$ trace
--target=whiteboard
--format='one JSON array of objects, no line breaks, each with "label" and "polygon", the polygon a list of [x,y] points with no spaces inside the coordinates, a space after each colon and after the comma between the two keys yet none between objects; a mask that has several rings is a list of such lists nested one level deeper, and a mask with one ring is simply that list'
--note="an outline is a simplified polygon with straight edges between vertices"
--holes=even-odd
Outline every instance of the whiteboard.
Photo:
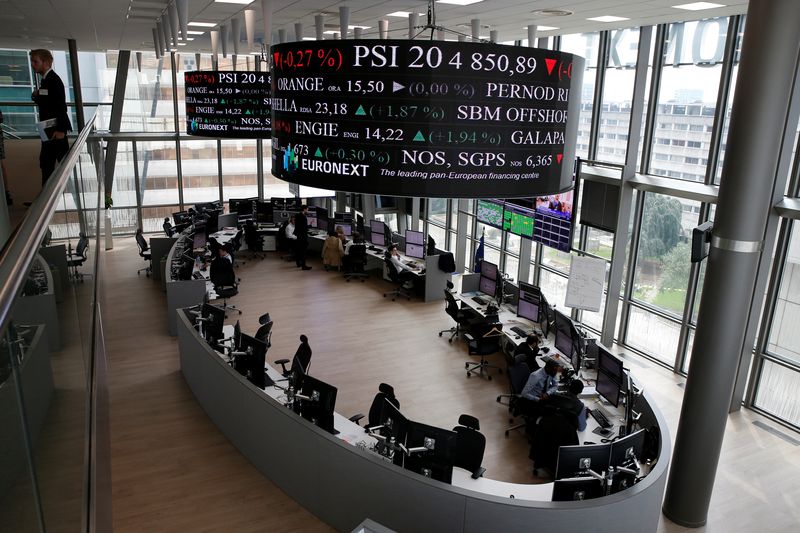
[{"label": "whiteboard", "polygon": [[573,255],[571,259],[571,265],[565,301],[567,307],[597,312],[601,307],[606,269],[606,261],[590,257]]}]

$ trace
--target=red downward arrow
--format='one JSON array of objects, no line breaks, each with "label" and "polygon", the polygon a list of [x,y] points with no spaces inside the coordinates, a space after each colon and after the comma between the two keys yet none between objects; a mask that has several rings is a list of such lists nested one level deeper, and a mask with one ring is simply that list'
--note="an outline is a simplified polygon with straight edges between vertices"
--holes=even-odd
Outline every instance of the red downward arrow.
[{"label": "red downward arrow", "polygon": [[556,154],[558,164],[561,164],[561,162],[563,158],[563,154],[559,153],[561,154]]},{"label": "red downward arrow", "polygon": [[550,59],[546,58],[545,61],[549,75],[551,74],[553,69],[557,62],[557,60],[555,59]]}]

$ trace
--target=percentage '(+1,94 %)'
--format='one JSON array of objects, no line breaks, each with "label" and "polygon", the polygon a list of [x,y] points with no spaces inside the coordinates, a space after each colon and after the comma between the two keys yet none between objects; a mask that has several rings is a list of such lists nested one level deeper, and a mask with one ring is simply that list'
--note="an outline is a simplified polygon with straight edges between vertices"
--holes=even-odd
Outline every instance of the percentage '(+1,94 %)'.
[{"label": "percentage '(+1,94 %)'", "polygon": [[499,133],[486,131],[447,130],[445,131],[431,131],[428,136],[429,142],[435,145],[449,144],[462,145],[490,145],[499,146],[502,142],[502,134]]},{"label": "percentage '(+1,94 %)'", "polygon": [[369,107],[369,117],[376,119],[405,119],[430,120],[439,121],[444,119],[445,114],[443,108],[436,106],[407,104],[409,105],[374,105]]},{"label": "percentage '(+1,94 %)'", "polygon": [[273,64],[276,69],[282,71],[295,71],[313,68],[324,68],[339,71],[343,63],[343,56],[340,50],[333,48],[326,49],[321,48],[316,50],[310,49],[279,51],[273,52]]}]

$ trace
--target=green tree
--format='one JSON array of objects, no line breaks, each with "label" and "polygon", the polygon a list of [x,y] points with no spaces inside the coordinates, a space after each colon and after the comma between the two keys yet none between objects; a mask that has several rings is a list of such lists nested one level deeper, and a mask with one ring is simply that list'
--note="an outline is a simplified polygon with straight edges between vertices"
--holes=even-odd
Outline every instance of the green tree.
[{"label": "green tree", "polygon": [[686,290],[691,267],[690,258],[690,245],[687,243],[679,243],[663,258],[661,287],[667,289]]},{"label": "green tree", "polygon": [[662,258],[674,248],[680,239],[682,207],[678,200],[661,194],[647,193],[645,197],[645,203],[641,228],[640,247],[641,257],[655,259]]}]

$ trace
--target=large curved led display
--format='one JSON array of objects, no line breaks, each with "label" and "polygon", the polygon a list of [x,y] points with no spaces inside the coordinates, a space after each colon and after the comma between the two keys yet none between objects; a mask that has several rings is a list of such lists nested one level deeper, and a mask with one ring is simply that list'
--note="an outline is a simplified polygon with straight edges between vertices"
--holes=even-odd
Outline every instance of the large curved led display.
[{"label": "large curved led display", "polygon": [[434,197],[532,197],[571,188],[584,60],[571,54],[532,48],[476,43],[392,40],[350,41],[298,42],[272,46],[272,173],[281,179],[314,187],[387,195]]}]

